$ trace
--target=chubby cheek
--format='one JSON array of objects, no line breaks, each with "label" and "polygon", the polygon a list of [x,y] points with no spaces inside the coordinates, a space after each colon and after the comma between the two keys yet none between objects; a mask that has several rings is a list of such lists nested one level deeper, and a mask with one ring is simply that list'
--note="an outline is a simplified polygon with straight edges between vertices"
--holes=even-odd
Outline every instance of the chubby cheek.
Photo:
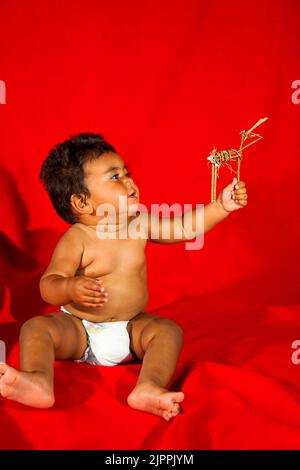
[{"label": "chubby cheek", "polygon": [[127,189],[122,186],[118,186],[117,184],[114,184],[113,188],[107,188],[101,198],[98,199],[98,206],[100,203],[107,204],[111,204],[114,208],[116,212],[122,212],[126,207],[130,206],[139,202],[139,192],[135,185],[134,188],[137,192],[137,199],[133,198],[128,198],[128,193]]},{"label": "chubby cheek", "polygon": [[115,182],[115,183],[109,186],[105,192],[105,194],[107,201],[112,201],[110,202],[115,203],[121,195],[122,196],[127,196],[127,193],[126,188],[123,187],[123,185],[119,184]]},{"label": "chubby cheek", "polygon": [[113,205],[117,211],[122,210],[122,206],[123,208],[127,205],[126,204],[128,205],[128,200],[127,198],[128,194],[126,190],[122,189],[118,190],[115,190],[113,194],[111,195],[110,202]]}]

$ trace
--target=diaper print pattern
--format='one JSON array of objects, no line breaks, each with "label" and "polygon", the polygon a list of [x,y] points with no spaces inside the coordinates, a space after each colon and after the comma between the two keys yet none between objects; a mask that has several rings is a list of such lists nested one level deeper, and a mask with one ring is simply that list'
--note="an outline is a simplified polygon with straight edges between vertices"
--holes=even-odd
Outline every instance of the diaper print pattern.
[{"label": "diaper print pattern", "polygon": [[94,323],[96,324],[88,323],[90,324],[86,324],[86,328],[89,333],[92,334],[98,334],[100,333],[107,328],[105,325],[101,324]]}]

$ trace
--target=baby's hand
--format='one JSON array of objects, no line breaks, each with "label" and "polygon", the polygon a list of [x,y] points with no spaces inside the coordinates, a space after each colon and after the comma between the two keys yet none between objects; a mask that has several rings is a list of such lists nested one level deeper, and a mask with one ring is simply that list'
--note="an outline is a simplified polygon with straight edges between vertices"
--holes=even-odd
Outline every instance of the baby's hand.
[{"label": "baby's hand", "polygon": [[107,302],[108,298],[108,294],[103,285],[103,281],[98,278],[97,280],[86,276],[77,276],[68,278],[68,290],[71,298],[73,302],[81,306],[88,307],[98,307],[103,306]]},{"label": "baby's hand", "polygon": [[232,182],[224,188],[220,193],[217,199],[217,203],[223,207],[227,212],[231,212],[246,206],[248,197],[245,182],[241,181],[237,182],[237,178],[234,178]]}]

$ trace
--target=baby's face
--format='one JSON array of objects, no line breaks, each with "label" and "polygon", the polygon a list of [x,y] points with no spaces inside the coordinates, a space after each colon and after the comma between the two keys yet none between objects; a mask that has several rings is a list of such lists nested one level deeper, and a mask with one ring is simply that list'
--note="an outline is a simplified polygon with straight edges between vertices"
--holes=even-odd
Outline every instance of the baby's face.
[{"label": "baby's face", "polygon": [[[97,159],[93,161],[89,162],[84,165],[85,179],[85,183],[89,190],[91,195],[89,199],[90,203],[92,204],[96,214],[97,209],[100,204],[111,204],[115,207],[116,213],[119,213],[119,205],[120,201],[119,197],[123,195],[123,200],[127,201],[127,208],[131,205],[139,203],[139,191],[137,187],[129,176],[128,172],[122,158],[117,153],[111,152],[106,152]],[[135,194],[131,196],[133,192]]]}]

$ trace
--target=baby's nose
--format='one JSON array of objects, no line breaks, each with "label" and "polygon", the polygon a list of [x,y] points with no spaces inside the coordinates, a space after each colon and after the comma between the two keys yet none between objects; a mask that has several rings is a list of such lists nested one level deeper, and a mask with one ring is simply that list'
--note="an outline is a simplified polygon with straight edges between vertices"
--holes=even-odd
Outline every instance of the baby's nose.
[{"label": "baby's nose", "polygon": [[133,180],[129,177],[127,177],[126,182],[127,186],[129,187],[133,184]]}]

